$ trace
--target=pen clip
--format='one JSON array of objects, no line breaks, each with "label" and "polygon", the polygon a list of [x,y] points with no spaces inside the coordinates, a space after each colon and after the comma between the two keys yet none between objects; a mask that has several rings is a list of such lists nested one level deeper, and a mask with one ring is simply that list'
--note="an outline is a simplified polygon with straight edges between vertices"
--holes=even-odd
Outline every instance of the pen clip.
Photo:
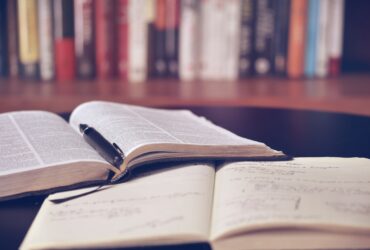
[{"label": "pen clip", "polygon": [[122,158],[126,157],[125,156],[123,152],[120,148],[116,143],[114,143],[112,144],[115,149],[121,154]]}]

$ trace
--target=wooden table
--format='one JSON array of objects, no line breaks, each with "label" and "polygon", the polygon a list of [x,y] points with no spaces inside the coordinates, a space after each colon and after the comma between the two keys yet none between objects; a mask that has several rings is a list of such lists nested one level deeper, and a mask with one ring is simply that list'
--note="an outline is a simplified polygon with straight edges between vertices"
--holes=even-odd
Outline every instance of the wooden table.
[{"label": "wooden table", "polygon": [[[362,116],[319,112],[261,108],[235,107],[200,107],[192,106],[191,109],[199,115],[205,116],[213,122],[226,128],[242,136],[252,139],[264,142],[273,148],[278,150],[282,150],[286,153],[293,156],[341,156],[346,157],[357,156],[370,158],[370,117]],[[24,236],[32,222],[45,196],[39,196],[4,202],[0,202],[0,249],[13,249],[18,248]],[[197,249],[208,249],[208,245],[193,245],[192,248]],[[184,249],[190,246],[183,246],[178,249]]]}]

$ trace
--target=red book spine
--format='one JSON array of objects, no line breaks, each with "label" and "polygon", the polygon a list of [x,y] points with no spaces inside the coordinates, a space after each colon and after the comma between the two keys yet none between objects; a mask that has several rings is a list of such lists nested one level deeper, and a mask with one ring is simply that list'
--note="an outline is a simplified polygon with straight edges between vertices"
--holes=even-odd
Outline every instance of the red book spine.
[{"label": "red book spine", "polygon": [[118,2],[117,11],[118,9],[117,17],[118,43],[118,71],[120,78],[125,79],[129,78],[128,77],[128,0],[119,0]]},{"label": "red book spine", "polygon": [[100,78],[109,78],[115,75],[116,69],[116,56],[115,40],[114,35],[116,31],[115,22],[114,18],[115,14],[115,1],[107,0],[100,0],[95,2],[95,25],[96,57],[96,64],[97,76]]},{"label": "red book spine", "polygon": [[332,76],[338,76],[340,74],[341,70],[341,58],[330,58],[329,61],[329,74]]},{"label": "red book spine", "polygon": [[75,58],[74,39],[72,38],[60,38],[55,41],[55,55],[56,73],[57,79],[62,81],[74,79],[75,75]]},{"label": "red book spine", "polygon": [[54,17],[55,51],[55,59],[56,75],[56,79],[62,81],[71,80],[75,78],[75,55],[74,38],[73,15],[74,11],[73,6],[73,0],[55,0],[53,5],[54,9]]}]

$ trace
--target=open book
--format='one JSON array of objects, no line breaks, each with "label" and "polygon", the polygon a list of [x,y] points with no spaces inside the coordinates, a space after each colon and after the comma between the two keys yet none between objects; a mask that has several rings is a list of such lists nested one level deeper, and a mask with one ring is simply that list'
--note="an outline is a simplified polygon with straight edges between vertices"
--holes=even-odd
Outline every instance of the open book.
[{"label": "open book", "polygon": [[347,249],[370,248],[370,160],[362,158],[297,158],[291,161],[250,161],[226,163],[216,168],[210,164],[177,165],[172,169],[164,171],[158,170],[134,179],[130,182],[105,187],[94,193],[61,203],[56,201],[88,191],[84,189],[59,193],[49,196],[42,206],[22,244],[20,249],[99,248],[168,245],[207,242],[215,249]]},{"label": "open book", "polygon": [[[256,158],[277,158],[285,157],[282,153],[271,149],[262,143],[246,139],[238,136],[213,124],[205,119],[197,116],[187,110],[173,111],[104,102],[90,102],[78,106],[72,113],[69,124],[60,117],[52,113],[41,111],[26,111],[5,113],[0,115],[0,199],[5,199],[46,190],[50,192],[54,189],[85,185],[106,181],[112,172],[117,175],[142,164],[160,161],[195,159]],[[102,158],[82,137],[78,128],[83,123],[93,127],[110,142],[115,143],[120,147],[126,156],[120,169],[115,168]]]}]

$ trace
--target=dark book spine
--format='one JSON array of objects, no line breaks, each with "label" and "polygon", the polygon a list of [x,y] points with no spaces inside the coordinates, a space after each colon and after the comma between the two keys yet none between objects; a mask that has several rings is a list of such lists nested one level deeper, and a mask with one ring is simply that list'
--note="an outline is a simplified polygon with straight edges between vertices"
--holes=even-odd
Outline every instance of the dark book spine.
[{"label": "dark book spine", "polygon": [[118,0],[117,13],[117,20],[118,42],[117,46],[118,52],[118,73],[120,78],[126,80],[128,79],[128,49],[129,51],[128,42],[128,26],[129,28],[128,19],[128,0]]},{"label": "dark book spine", "polygon": [[154,26],[155,30],[154,45],[154,52],[153,50],[154,56],[154,73],[155,77],[163,77],[167,76],[168,71],[167,67],[166,58],[166,43],[165,45],[166,39],[166,0],[156,0],[156,13]]},{"label": "dark book spine", "polygon": [[239,78],[243,78],[247,77],[251,75],[253,71],[253,51],[254,33],[254,29],[255,13],[254,8],[257,0],[241,0],[241,20],[240,33],[239,56]]},{"label": "dark book spine", "polygon": [[7,3],[7,35],[8,57],[8,66],[9,76],[13,77],[17,77],[19,73],[19,64],[18,41],[18,34],[17,29],[18,31],[17,9],[17,1],[12,0],[8,0]]},{"label": "dark book spine", "polygon": [[168,76],[178,78],[178,71],[179,67],[178,64],[179,58],[178,60],[179,48],[179,15],[180,1],[166,0],[166,4],[165,17],[166,21],[165,32],[165,47],[166,61],[168,72]]},{"label": "dark book spine", "polygon": [[0,1],[0,77],[4,77],[8,75],[8,65],[7,60],[8,62],[7,43],[7,14],[6,16],[7,8],[7,1],[3,0],[5,1]]},{"label": "dark book spine", "polygon": [[96,45],[95,49],[96,53],[96,64],[97,76],[100,78],[109,78],[114,76],[116,72],[117,60],[115,32],[116,34],[115,18],[115,1],[107,0],[99,0],[95,2],[95,39]]},{"label": "dark book spine", "polygon": [[275,17],[275,33],[274,37],[275,41],[274,54],[274,68],[275,74],[280,75],[286,75],[287,63],[287,57],[288,39],[289,27],[290,5],[290,0],[276,0],[275,3],[276,14]]},{"label": "dark book spine", "polygon": [[94,77],[95,71],[95,62],[94,55],[95,51],[94,38],[94,12],[93,0],[74,0],[74,11],[75,41],[76,65],[76,72],[78,77],[84,79],[90,79]]},{"label": "dark book spine", "polygon": [[275,17],[274,0],[257,0],[256,3],[256,14],[255,33],[254,54],[255,52],[254,63],[254,71],[256,75],[270,75],[273,71],[273,64],[274,38],[274,25]]},{"label": "dark book spine", "polygon": [[37,0],[18,0],[17,12],[18,16],[18,26],[19,50],[20,72],[20,76],[25,79],[30,80],[35,80],[39,78],[39,61],[40,57],[39,50],[38,28],[37,7]]}]

